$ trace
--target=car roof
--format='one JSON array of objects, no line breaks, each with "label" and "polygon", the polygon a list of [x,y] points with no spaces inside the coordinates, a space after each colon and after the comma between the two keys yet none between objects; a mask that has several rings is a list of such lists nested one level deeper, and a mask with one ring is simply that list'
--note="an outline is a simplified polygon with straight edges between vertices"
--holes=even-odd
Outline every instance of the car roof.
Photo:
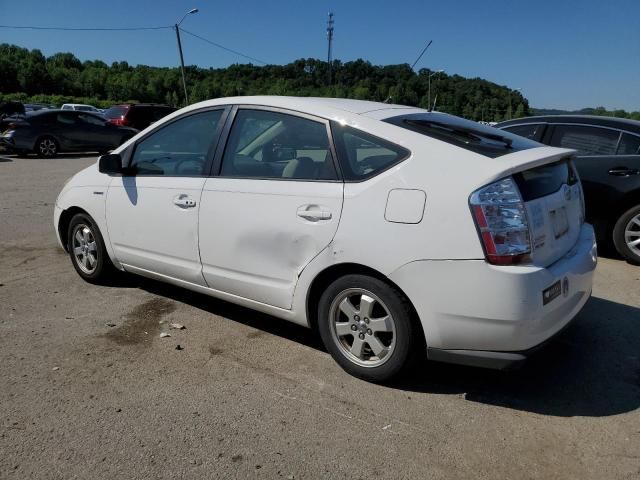
[{"label": "car roof", "polygon": [[373,120],[380,120],[405,113],[428,112],[414,107],[362,100],[339,98],[311,97],[277,96],[263,95],[265,96],[249,96],[227,97],[206,100],[186,107],[173,113],[168,118],[190,111],[208,107],[227,105],[252,105],[286,109],[340,122],[355,125],[363,121],[363,117],[368,117]]},{"label": "car roof", "polygon": [[572,123],[596,126],[601,126],[626,130],[636,133],[640,133],[640,121],[615,117],[591,115],[547,115],[545,116],[539,116],[525,117],[513,120],[502,122],[495,126],[499,128],[511,125],[516,125],[534,123]]},{"label": "car roof", "polygon": [[195,109],[210,106],[235,104],[242,105],[250,105],[269,106],[277,108],[284,108],[327,117],[328,118],[337,115],[341,112],[353,114],[365,114],[376,111],[385,110],[405,109],[409,110],[415,108],[402,105],[397,105],[371,101],[340,98],[306,97],[280,96],[243,96],[239,97],[231,97],[208,100],[185,107],[189,109]]},{"label": "car roof", "polygon": [[121,107],[119,108],[127,107],[125,108],[136,107],[150,107],[171,108],[176,108],[165,104],[147,103],[126,103],[122,104],[115,104],[108,108]]},{"label": "car roof", "polygon": [[73,110],[51,109],[42,109],[26,113],[30,117],[35,117],[40,116],[51,115],[55,114],[62,113],[66,115],[71,114],[86,115],[90,115],[95,117],[100,118],[100,115],[94,112],[78,111]]}]

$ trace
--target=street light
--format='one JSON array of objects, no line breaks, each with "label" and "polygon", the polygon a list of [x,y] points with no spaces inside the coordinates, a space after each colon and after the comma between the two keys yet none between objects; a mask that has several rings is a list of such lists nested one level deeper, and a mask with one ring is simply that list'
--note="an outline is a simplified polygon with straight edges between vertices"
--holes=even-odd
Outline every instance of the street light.
[{"label": "street light", "polygon": [[436,75],[440,73],[444,73],[444,70],[438,70],[428,75],[428,110],[432,111],[431,102],[431,77]]},{"label": "street light", "polygon": [[197,8],[193,8],[184,14],[180,21],[175,24],[175,28],[180,59],[181,65],[182,83],[183,83],[185,102],[185,106],[188,105],[188,96],[186,83],[184,63],[179,27],[188,15],[197,13],[199,11]]},{"label": "street light", "polygon": [[509,100],[509,108],[508,112],[509,114],[509,119],[507,120],[511,120],[512,118],[512,113],[511,94],[513,92],[519,92],[521,93],[522,88],[517,88],[515,89],[509,89],[508,102]]}]

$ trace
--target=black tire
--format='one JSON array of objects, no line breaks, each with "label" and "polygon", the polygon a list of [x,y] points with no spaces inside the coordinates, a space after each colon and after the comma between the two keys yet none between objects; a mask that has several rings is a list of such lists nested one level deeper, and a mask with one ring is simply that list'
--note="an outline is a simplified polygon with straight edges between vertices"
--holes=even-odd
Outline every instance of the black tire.
[{"label": "black tire", "polygon": [[[336,362],[346,371],[352,375],[365,380],[378,383],[388,381],[410,366],[424,347],[424,336],[409,300],[399,290],[384,281],[366,275],[352,274],[341,277],[333,282],[321,296],[318,307],[318,327],[323,343]],[[379,365],[363,365],[357,362],[367,362],[347,352],[350,347],[352,353],[357,334],[366,346],[362,350],[371,354],[375,359],[372,346],[366,342],[372,333],[362,322],[369,324],[369,319],[365,318],[355,321],[349,326],[352,330],[356,324],[364,327],[362,331],[340,337],[335,331],[336,314],[342,323],[350,318],[337,305],[352,292],[368,292],[376,297],[370,316],[371,316],[371,326],[384,310],[391,316],[395,329],[393,336],[395,343],[391,342],[393,347]],[[382,332],[372,334],[382,341],[380,335],[389,335]],[[357,307],[358,312],[365,311],[361,302]],[[381,308],[376,316],[372,311]],[[353,293],[354,299],[361,294]],[[352,341],[349,345],[349,335]],[[357,314],[353,318],[360,318]],[[352,300],[348,300],[352,306]]]},{"label": "black tire", "polygon": [[[109,257],[105,247],[103,238],[95,222],[89,215],[82,213],[77,213],[70,221],[67,233],[67,243],[70,257],[73,265],[77,273],[87,282],[97,284],[101,284],[109,280],[116,271]],[[79,233],[86,240],[83,252],[79,255],[75,248],[78,241],[74,242],[74,238]],[[85,227],[89,230],[91,236],[84,237]],[[96,247],[92,250],[90,246],[92,240]],[[96,262],[91,262],[91,253]],[[88,259],[84,263],[82,258]]]},{"label": "black tire", "polygon": [[37,155],[41,157],[48,158],[53,158],[59,153],[60,149],[58,142],[54,138],[50,136],[41,136],[36,142],[34,150]]},{"label": "black tire", "polygon": [[[640,244],[636,246],[630,246],[627,242],[632,241],[640,240],[640,210],[640,205],[636,205],[625,212],[617,221],[613,230],[613,241],[617,251],[627,262],[636,265],[640,265]],[[625,233],[628,231],[634,232],[629,236]],[[637,236],[634,234],[638,232]]]}]

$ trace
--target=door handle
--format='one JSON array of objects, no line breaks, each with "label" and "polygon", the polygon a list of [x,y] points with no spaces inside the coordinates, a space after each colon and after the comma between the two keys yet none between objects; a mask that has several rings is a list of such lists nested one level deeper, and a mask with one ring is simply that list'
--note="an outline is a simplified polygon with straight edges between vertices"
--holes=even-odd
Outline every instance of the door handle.
[{"label": "door handle", "polygon": [[331,220],[332,216],[331,212],[324,210],[318,209],[314,206],[302,206],[297,211],[297,216],[302,218],[306,220],[314,222],[322,220]]},{"label": "door handle", "polygon": [[196,201],[192,199],[192,198],[185,194],[181,194],[173,198],[173,203],[177,206],[184,209],[196,207]]},{"label": "door handle", "polygon": [[640,174],[640,170],[636,169],[633,169],[625,167],[614,167],[608,171],[609,174],[615,176],[621,176],[623,177]]}]

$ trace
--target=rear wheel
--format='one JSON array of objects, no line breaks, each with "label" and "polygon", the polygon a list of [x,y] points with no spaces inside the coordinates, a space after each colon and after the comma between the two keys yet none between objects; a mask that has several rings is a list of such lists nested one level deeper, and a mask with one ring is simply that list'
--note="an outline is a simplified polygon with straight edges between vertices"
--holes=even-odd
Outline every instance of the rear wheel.
[{"label": "rear wheel", "polygon": [[615,225],[613,232],[613,239],[616,249],[628,262],[636,265],[640,265],[640,204],[626,211],[618,220]]},{"label": "rear wheel", "polygon": [[409,365],[418,351],[422,332],[417,328],[412,309],[406,297],[394,287],[376,278],[363,275],[346,275],[333,282],[321,296],[318,311],[318,326],[324,345],[340,366],[349,373],[357,377],[376,382],[387,381],[398,374]]},{"label": "rear wheel", "polygon": [[101,283],[108,279],[115,270],[106,250],[102,236],[97,226],[93,220],[88,214],[80,213],[74,216],[71,220],[68,229],[68,244],[69,254],[73,265],[78,274],[86,281],[92,283]]},{"label": "rear wheel", "polygon": [[38,139],[37,143],[36,141],[35,153],[42,157],[49,158],[53,157],[57,154],[59,150],[59,146],[55,139],[49,136],[45,136]]}]

